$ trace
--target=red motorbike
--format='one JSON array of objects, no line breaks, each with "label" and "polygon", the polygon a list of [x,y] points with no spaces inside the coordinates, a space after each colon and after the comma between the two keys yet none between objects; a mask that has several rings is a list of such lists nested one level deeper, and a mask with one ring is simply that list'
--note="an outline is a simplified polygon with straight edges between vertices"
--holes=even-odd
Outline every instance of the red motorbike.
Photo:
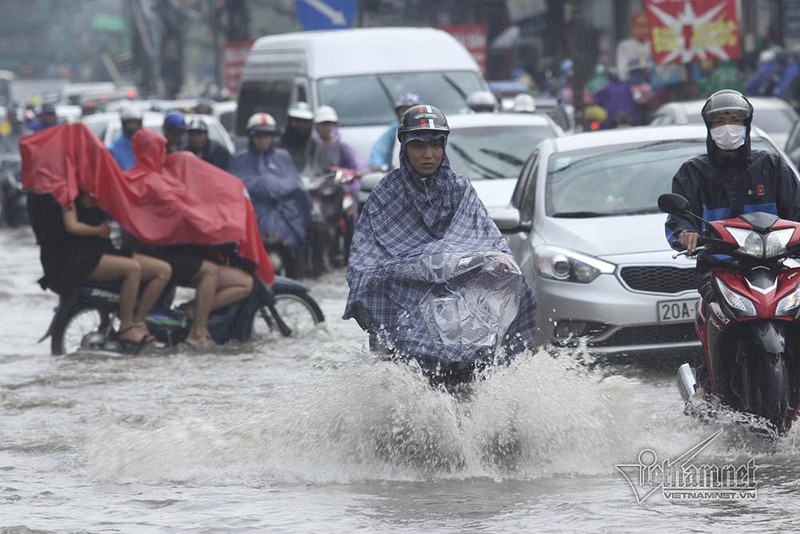
[{"label": "red motorbike", "polygon": [[[798,414],[800,386],[800,269],[796,261],[800,256],[800,223],[782,219],[770,213],[754,212],[729,219],[707,222],[698,249],[725,259],[711,269],[710,282],[715,298],[707,303],[699,302],[696,329],[705,351],[705,365],[700,369],[698,379],[703,385],[702,399],[726,406],[734,411],[761,417],[774,433],[785,434]],[[683,364],[678,373],[678,384],[685,401],[701,396],[689,364]],[[689,213],[689,202],[681,195],[665,194],[659,197],[658,206],[663,211],[674,215]]]}]

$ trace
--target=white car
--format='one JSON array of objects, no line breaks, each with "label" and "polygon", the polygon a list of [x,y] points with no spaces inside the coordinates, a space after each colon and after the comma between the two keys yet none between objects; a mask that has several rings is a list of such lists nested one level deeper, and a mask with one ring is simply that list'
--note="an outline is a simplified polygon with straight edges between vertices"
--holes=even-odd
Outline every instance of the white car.
[{"label": "white car", "polygon": [[[523,273],[534,289],[538,300],[537,331],[539,344],[574,348],[583,339],[592,353],[609,355],[651,353],[674,354],[697,351],[700,345],[694,328],[698,281],[694,261],[683,256],[674,259],[664,231],[667,215],[659,211],[656,200],[660,194],[671,191],[672,178],[683,162],[706,151],[706,127],[699,125],[653,127],[649,126],[578,134],[547,139],[536,147],[522,172],[513,195],[511,207],[492,217],[506,236]],[[753,148],[784,154],[764,132],[756,127],[750,136]]]},{"label": "white car", "polygon": [[[82,120],[101,140],[107,147],[119,136],[122,127],[119,113],[111,113],[107,112],[86,116]],[[192,119],[199,118],[207,124],[210,139],[225,146],[232,155],[235,151],[234,144],[230,136],[217,119],[209,115],[197,114],[185,114],[187,125]],[[159,111],[143,111],[143,127],[160,133],[162,128],[165,114]]]},{"label": "white car", "polygon": [[[753,124],[766,132],[781,149],[785,146],[790,131],[798,117],[797,113],[785,100],[775,97],[746,97],[754,107]],[[654,113],[649,125],[695,124],[703,124],[701,113],[705,100],[684,101],[670,102],[659,107]]]},{"label": "white car", "polygon": [[[450,129],[446,151],[452,169],[457,173],[469,178],[479,197],[490,212],[507,207],[523,165],[533,149],[544,138],[564,136],[563,130],[546,114],[517,113],[496,113],[481,113],[447,116]],[[372,173],[362,178],[360,202],[365,202],[371,190],[386,173]],[[399,143],[395,142],[393,154],[393,168],[399,167]]]}]

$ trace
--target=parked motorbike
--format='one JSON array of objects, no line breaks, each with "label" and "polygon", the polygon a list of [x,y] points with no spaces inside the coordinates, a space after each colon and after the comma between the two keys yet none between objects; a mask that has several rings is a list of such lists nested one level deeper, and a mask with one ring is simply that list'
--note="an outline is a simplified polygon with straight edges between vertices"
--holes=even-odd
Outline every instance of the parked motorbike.
[{"label": "parked motorbike", "polygon": [[[271,289],[254,277],[254,289],[246,300],[212,312],[208,321],[208,328],[213,340],[219,344],[235,341],[260,341],[274,336],[289,337],[301,337],[318,324],[324,321],[323,313],[305,285],[287,278],[277,277]],[[119,284],[88,282],[79,286],[74,294],[61,296],[48,330],[39,342],[51,337],[51,353],[55,355],[70,354],[79,350],[126,352],[126,344],[119,340]],[[169,290],[164,295],[146,318],[147,327],[160,343],[168,347],[175,346],[186,338],[191,328],[191,320],[185,312],[166,303]]]},{"label": "parked motorbike", "polygon": [[19,153],[5,153],[0,155],[0,223],[9,227],[15,227],[28,224],[27,203],[27,195],[23,192],[22,180],[21,159]]},{"label": "parked motorbike", "polygon": [[[729,255],[734,261],[711,268],[711,283],[716,299],[709,303],[699,302],[696,329],[705,351],[705,366],[700,368],[697,378],[688,364],[683,364],[678,372],[678,385],[684,400],[691,403],[696,400],[719,403],[735,411],[763,418],[770,430],[782,435],[788,431],[797,415],[800,387],[800,268],[790,265],[791,260],[800,258],[800,223],[784,220],[767,213],[755,212],[724,220],[704,222],[706,228],[698,249],[709,253]],[[664,194],[658,198],[659,208],[666,213],[677,214],[689,213],[689,202],[680,195]],[[698,379],[704,385],[702,397],[697,385]]]}]

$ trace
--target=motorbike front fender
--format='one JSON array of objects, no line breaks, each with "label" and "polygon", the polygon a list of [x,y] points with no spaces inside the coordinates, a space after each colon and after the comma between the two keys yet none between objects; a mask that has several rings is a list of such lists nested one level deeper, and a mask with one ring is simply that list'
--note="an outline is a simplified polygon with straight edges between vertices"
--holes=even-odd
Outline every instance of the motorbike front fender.
[{"label": "motorbike front fender", "polygon": [[783,322],[769,321],[751,321],[742,327],[747,331],[743,332],[743,337],[747,339],[759,349],[765,353],[772,354],[779,354],[785,352],[786,342],[786,327]]}]

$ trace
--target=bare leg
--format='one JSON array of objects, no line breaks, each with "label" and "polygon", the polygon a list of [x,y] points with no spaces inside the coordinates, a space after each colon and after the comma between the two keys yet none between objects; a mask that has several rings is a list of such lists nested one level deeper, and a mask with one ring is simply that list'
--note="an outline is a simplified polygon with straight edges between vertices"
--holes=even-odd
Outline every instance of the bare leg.
[{"label": "bare leg", "polygon": [[253,286],[253,282],[252,277],[243,270],[228,266],[218,266],[219,272],[216,291],[211,308],[211,310],[215,310],[243,300],[251,293]]},{"label": "bare leg", "polygon": [[122,284],[120,290],[120,311],[121,331],[120,338],[126,341],[137,343],[149,333],[144,324],[136,325],[134,318],[134,310],[142,274],[141,266],[134,260],[126,257],[104,254],[94,271],[87,277],[91,280],[102,281],[110,281],[122,279]]},{"label": "bare leg", "polygon": [[196,290],[194,308],[194,314],[192,328],[187,337],[187,341],[201,344],[206,342],[211,338],[207,327],[207,323],[217,286],[218,274],[218,266],[211,261],[203,260],[200,270],[193,280]]},{"label": "bare leg", "polygon": [[171,266],[166,262],[147,255],[137,253],[133,255],[133,259],[141,265],[142,271],[142,281],[146,283],[134,316],[134,322],[145,322],[147,315],[156,301],[161,295],[169,281],[172,273]]}]

